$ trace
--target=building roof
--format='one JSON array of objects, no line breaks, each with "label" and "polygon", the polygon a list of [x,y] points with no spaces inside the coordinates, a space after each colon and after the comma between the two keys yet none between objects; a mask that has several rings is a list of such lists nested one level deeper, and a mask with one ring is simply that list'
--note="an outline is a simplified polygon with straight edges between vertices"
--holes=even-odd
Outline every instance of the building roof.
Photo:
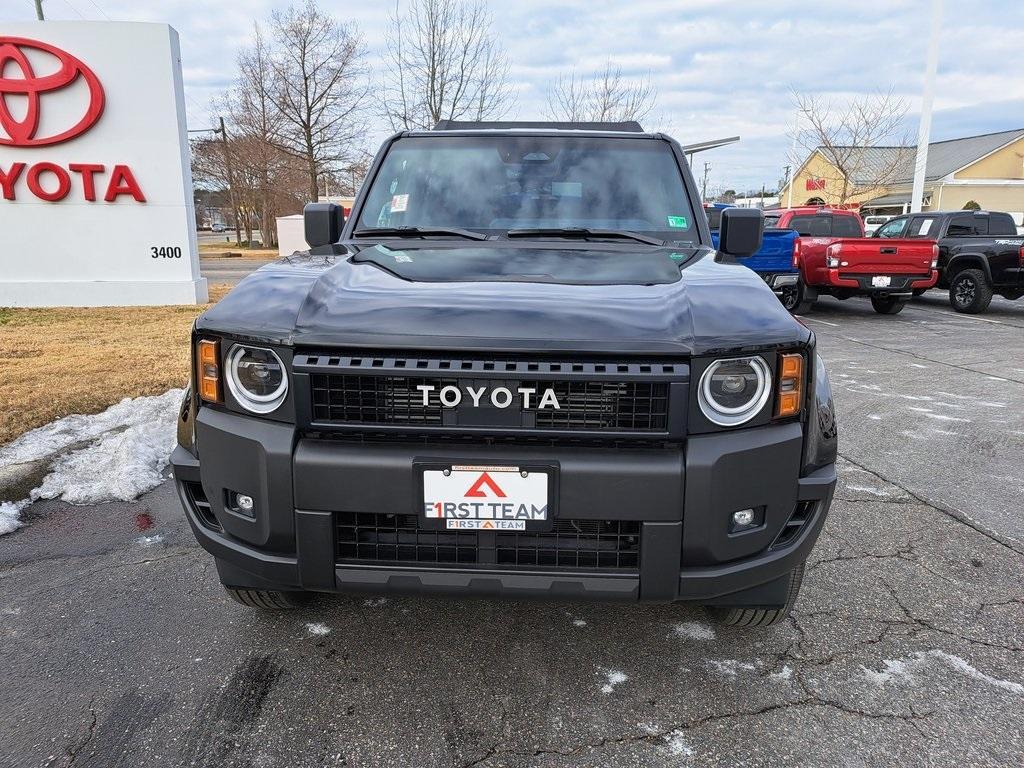
[{"label": "building roof", "polygon": [[[929,143],[926,181],[935,181],[955,172],[1010,143],[1024,136],[1024,128],[1012,130]],[[916,152],[916,146],[875,146],[857,149],[846,147],[841,148],[864,153],[863,160],[851,163],[861,168],[865,178],[853,179],[855,183],[870,184],[883,176],[889,184],[912,183]],[[893,172],[878,173],[875,169],[895,167]],[[828,160],[828,150],[819,146],[819,150]]]}]

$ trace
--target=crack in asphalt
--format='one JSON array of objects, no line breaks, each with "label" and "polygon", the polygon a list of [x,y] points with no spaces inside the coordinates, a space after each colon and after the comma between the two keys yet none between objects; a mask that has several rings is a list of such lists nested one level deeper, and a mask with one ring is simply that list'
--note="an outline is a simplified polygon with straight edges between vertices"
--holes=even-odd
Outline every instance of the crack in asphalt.
[{"label": "crack in asphalt", "polygon": [[95,694],[90,700],[88,707],[88,712],[90,716],[90,721],[87,727],[87,731],[84,737],[79,743],[66,748],[66,754],[68,759],[65,764],[65,768],[71,768],[75,763],[79,754],[91,743],[95,736],[98,721],[96,712],[94,707],[96,698]]},{"label": "crack in asphalt", "polygon": [[854,707],[821,696],[805,689],[806,696],[794,700],[767,705],[758,708],[711,714],[680,723],[668,728],[656,731],[606,737],[566,749],[551,747],[542,747],[531,752],[512,749],[502,749],[500,744],[490,747],[483,756],[462,764],[458,768],[476,768],[497,757],[508,756],[539,758],[548,756],[577,757],[587,752],[638,743],[663,744],[677,734],[694,730],[710,723],[737,718],[756,717],[780,710],[811,707],[825,707],[853,716],[890,722],[899,721],[910,725],[923,737],[928,737],[917,724],[932,715],[933,711],[921,713],[911,710],[910,714],[875,712]]},{"label": "crack in asphalt", "polygon": [[[903,491],[920,504],[931,508],[964,525],[1014,553],[1018,555],[1024,556],[1024,543],[1013,537],[997,532],[958,509],[941,504],[909,489],[880,472],[870,468],[847,455],[840,452],[839,457],[867,473]],[[880,502],[887,503],[882,498]]]}]

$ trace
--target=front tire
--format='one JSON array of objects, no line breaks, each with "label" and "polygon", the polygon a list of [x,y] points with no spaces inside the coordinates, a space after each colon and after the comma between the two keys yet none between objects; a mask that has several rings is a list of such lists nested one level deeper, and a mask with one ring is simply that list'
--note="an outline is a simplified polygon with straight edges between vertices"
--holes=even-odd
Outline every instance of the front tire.
[{"label": "front tire", "polygon": [[232,599],[243,606],[271,611],[290,610],[306,606],[313,595],[303,592],[236,588],[224,586],[225,590]]},{"label": "front tire", "polygon": [[902,311],[906,303],[906,299],[885,296],[871,297],[871,304],[875,311],[881,314],[894,315]]},{"label": "front tire", "polygon": [[715,621],[725,626],[744,627],[765,627],[778,623],[787,617],[795,604],[800,590],[805,569],[805,563],[801,563],[789,573],[789,584],[786,601],[782,607],[732,607],[710,606],[704,607]]},{"label": "front tire", "polygon": [[958,312],[970,314],[978,314],[984,312],[990,305],[993,295],[992,289],[989,285],[984,272],[978,269],[968,269],[957,273],[950,283],[949,294],[949,300],[952,308]]}]

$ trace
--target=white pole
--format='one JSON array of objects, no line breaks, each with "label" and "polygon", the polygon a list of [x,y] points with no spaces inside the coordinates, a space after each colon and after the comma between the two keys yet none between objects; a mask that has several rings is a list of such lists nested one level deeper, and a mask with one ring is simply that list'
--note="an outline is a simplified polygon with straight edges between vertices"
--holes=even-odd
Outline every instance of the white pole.
[{"label": "white pole", "polygon": [[930,134],[934,88],[938,59],[943,0],[932,0],[932,10],[922,104],[917,143],[915,166],[910,206],[910,212],[915,213],[920,212],[922,207]]},{"label": "white pole", "polygon": [[800,114],[798,110],[796,114],[796,118],[794,126],[794,132],[790,156],[790,162],[794,170],[790,172],[787,194],[787,208],[792,208],[794,178],[792,177],[799,166],[796,165],[797,160],[796,156],[797,142],[799,132]]}]

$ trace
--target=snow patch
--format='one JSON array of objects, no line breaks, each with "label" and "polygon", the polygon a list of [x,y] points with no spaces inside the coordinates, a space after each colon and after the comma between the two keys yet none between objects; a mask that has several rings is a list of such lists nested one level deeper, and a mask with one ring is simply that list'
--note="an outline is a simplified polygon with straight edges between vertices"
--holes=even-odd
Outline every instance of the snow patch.
[{"label": "snow patch", "polygon": [[914,367],[920,369],[926,369],[929,367],[928,366],[916,363],[910,363],[911,367]]},{"label": "snow patch", "polygon": [[588,624],[584,619],[580,618],[575,618],[572,622],[574,626],[579,627],[586,627]]},{"label": "snow patch", "polygon": [[25,506],[37,500],[59,498],[71,504],[93,504],[112,501],[131,501],[160,484],[175,442],[176,421],[184,390],[173,389],[159,396],[128,398],[98,414],[69,416],[28,432],[0,449],[0,466],[45,461],[51,466],[40,486],[32,490],[28,499],[0,504],[0,536],[18,527],[18,515]]},{"label": "snow patch", "polygon": [[325,636],[331,633],[332,629],[321,623],[306,623],[305,626],[310,635],[317,636]]},{"label": "snow patch", "polygon": [[883,670],[872,670],[862,667],[865,677],[876,685],[880,685],[898,680],[912,683],[916,683],[916,674],[927,667],[935,665],[935,661],[941,662],[953,670],[985,684],[1019,695],[1024,696],[1024,685],[1008,680],[992,677],[982,672],[961,657],[936,649],[928,651],[919,651],[905,659],[883,660]]},{"label": "snow patch", "polygon": [[685,757],[689,757],[693,755],[693,749],[686,740],[682,731],[674,730],[665,736],[665,746],[669,753],[675,756]]},{"label": "snow patch", "polygon": [[770,674],[770,678],[777,681],[784,682],[790,680],[793,674],[793,670],[789,665],[784,665],[782,669],[778,672]]},{"label": "snow patch", "polygon": [[931,413],[925,413],[924,416],[931,419],[952,422],[959,422],[970,423],[970,419],[948,416],[943,414]]},{"label": "snow patch", "polygon": [[882,415],[873,414],[869,414],[867,418],[878,421],[882,419]]},{"label": "snow patch", "polygon": [[17,529],[21,524],[19,519],[21,510],[25,508],[30,502],[26,499],[18,502],[6,502],[0,503],[0,536],[9,533]]},{"label": "snow patch", "polygon": [[725,660],[708,660],[708,665],[720,674],[727,677],[736,677],[740,671],[752,672],[756,670],[755,664],[735,660],[727,659]]},{"label": "snow patch", "polygon": [[384,597],[377,597],[364,600],[364,606],[373,608],[380,607],[388,603],[388,598]]},{"label": "snow patch", "polygon": [[864,492],[881,497],[889,497],[893,495],[889,490],[874,488],[866,486],[847,484],[846,487],[848,491]]},{"label": "snow patch", "polygon": [[606,683],[600,687],[601,692],[606,695],[610,695],[614,690],[616,686],[625,682],[629,679],[627,675],[621,671],[608,669],[602,671],[606,679]]},{"label": "snow patch", "polygon": [[165,539],[165,535],[161,533],[148,536],[144,536],[140,537],[135,540],[137,544],[143,547],[150,547],[159,544]]},{"label": "snow patch", "polygon": [[672,629],[672,635],[676,637],[697,640],[713,640],[717,637],[714,630],[710,625],[697,621],[689,621],[676,624]]}]

